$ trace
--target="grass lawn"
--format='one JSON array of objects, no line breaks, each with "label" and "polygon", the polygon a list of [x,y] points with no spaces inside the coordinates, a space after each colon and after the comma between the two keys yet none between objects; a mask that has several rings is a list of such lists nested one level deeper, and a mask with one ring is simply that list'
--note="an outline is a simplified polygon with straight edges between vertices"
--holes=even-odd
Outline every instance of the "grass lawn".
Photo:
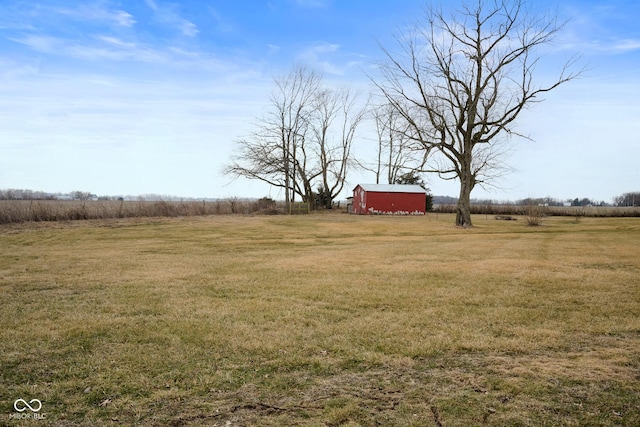
[{"label": "grass lawn", "polygon": [[[445,426],[640,425],[640,218],[548,218],[541,227],[527,227],[524,221],[500,221],[484,216],[474,216],[474,229],[456,229],[452,216],[400,217],[362,217],[336,213],[304,216],[231,216],[38,223],[0,227],[0,425],[59,426],[93,425],[196,426]],[[40,399],[43,409],[34,413],[19,402],[20,413],[13,407],[17,399]]]}]

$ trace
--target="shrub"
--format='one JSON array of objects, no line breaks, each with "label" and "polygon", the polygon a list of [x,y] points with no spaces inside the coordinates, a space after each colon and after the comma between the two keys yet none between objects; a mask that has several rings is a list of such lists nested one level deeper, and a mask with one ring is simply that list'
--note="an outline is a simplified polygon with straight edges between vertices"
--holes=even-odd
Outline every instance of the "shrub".
[{"label": "shrub", "polygon": [[543,217],[545,216],[545,206],[537,204],[530,204],[525,206],[523,210],[523,215],[526,221],[529,226],[538,226],[542,224]]}]

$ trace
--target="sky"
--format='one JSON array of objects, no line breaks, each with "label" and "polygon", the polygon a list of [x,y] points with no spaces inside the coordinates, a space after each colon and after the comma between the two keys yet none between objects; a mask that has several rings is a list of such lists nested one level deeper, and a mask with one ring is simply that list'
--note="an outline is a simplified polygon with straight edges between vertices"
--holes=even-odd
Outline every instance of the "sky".
[{"label": "sky", "polygon": [[[221,173],[234,152],[235,140],[251,132],[257,119],[267,111],[274,79],[301,62],[320,71],[328,83],[353,88],[364,94],[373,89],[369,79],[384,56],[381,47],[398,52],[398,35],[423,16],[425,0],[173,0],[0,0],[0,189],[27,189],[50,192],[88,191],[98,195],[134,195],[153,194],[198,198],[261,197],[284,198],[281,191],[258,181],[234,179]],[[498,200],[516,200],[528,197],[581,198],[611,202],[614,196],[640,189],[640,26],[640,3],[636,0],[535,0],[535,12],[556,14],[567,23],[543,55],[537,69],[542,82],[557,75],[561,62],[580,54],[579,65],[587,68],[581,77],[547,94],[544,99],[521,114],[516,129],[532,140],[513,139],[508,160],[513,170],[490,188],[475,188],[471,197]],[[360,161],[374,160],[375,144],[371,137],[373,123],[364,123],[353,148]],[[425,176],[433,195],[458,196],[458,183]],[[371,172],[352,170],[343,197],[359,183],[371,183],[376,179]]]}]

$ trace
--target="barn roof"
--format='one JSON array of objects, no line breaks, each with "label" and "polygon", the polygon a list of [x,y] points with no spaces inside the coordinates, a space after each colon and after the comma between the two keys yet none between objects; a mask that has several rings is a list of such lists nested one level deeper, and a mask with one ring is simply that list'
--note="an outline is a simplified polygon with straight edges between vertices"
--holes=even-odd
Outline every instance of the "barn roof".
[{"label": "barn roof", "polygon": [[426,190],[418,185],[392,184],[358,184],[361,188],[368,192],[375,192],[398,193],[426,193]]}]

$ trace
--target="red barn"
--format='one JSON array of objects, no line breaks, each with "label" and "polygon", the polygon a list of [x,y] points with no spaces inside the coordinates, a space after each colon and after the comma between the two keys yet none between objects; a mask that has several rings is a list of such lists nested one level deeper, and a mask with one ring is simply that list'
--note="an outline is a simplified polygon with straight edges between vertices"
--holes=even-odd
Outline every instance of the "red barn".
[{"label": "red barn", "polygon": [[407,215],[424,215],[426,211],[426,190],[418,185],[380,184],[358,184],[353,191],[353,213],[360,214],[384,214]]}]

